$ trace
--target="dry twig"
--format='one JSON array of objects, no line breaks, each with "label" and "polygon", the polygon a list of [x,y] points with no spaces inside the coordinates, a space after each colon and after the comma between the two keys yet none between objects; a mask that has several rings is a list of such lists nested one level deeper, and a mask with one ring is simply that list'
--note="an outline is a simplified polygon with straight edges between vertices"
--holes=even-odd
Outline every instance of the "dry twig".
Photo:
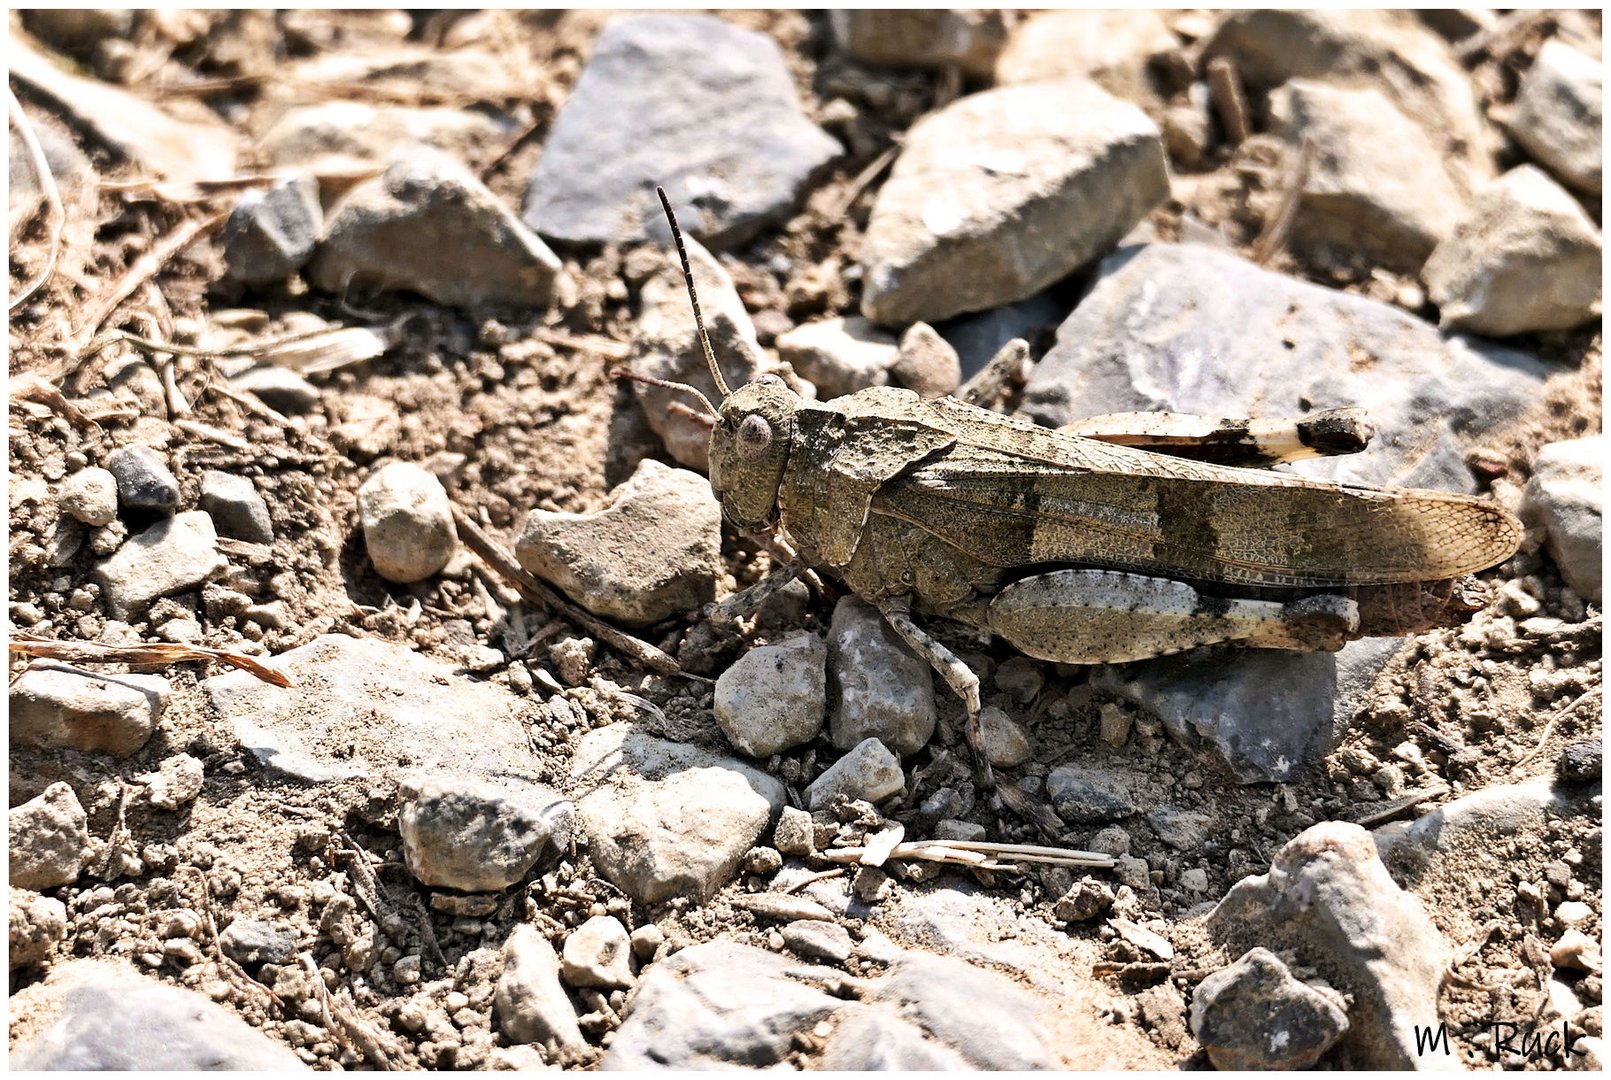
[{"label": "dry twig", "polygon": [[1222,125],[1232,144],[1238,146],[1249,137],[1250,129],[1247,118],[1247,105],[1239,74],[1233,62],[1227,58],[1221,57],[1210,61],[1207,70],[1211,98]]},{"label": "dry twig", "polygon": [[224,211],[204,218],[187,221],[168,234],[150,251],[135,261],[108,292],[88,306],[90,314],[71,335],[69,344],[71,353],[80,354],[98,332],[102,324],[138,289],[157,275],[176,257],[198,239],[222,225],[229,213]]},{"label": "dry twig", "polygon": [[11,120],[21,138],[53,219],[46,264],[35,279],[19,291],[9,304],[8,311],[14,311],[25,302],[47,282],[54,271],[60,252],[66,217],[58,186],[33,127],[8,83],[8,108]]},{"label": "dry twig", "polygon": [[58,660],[70,663],[109,663],[165,665],[194,661],[215,661],[244,670],[270,684],[284,688],[295,685],[286,675],[245,654],[207,647],[163,642],[147,642],[134,645],[111,645],[93,642],[74,642],[49,639],[23,631],[14,631],[9,646],[10,653]]},{"label": "dry twig", "polygon": [[1275,214],[1268,219],[1253,246],[1253,260],[1260,265],[1267,263],[1284,244],[1295,220],[1298,204],[1317,150],[1317,145],[1313,137],[1306,135],[1292,169],[1284,181],[1281,200]]}]

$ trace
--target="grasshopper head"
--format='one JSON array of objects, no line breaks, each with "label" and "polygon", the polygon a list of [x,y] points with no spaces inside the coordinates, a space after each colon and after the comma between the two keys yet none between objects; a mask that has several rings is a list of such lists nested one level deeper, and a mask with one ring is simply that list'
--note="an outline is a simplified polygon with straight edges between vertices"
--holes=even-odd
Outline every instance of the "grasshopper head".
[{"label": "grasshopper head", "polygon": [[776,523],[778,492],[794,436],[795,413],[801,399],[776,375],[763,375],[724,398],[719,411],[720,419],[712,431],[708,454],[710,482],[728,520],[745,531],[768,529]]}]

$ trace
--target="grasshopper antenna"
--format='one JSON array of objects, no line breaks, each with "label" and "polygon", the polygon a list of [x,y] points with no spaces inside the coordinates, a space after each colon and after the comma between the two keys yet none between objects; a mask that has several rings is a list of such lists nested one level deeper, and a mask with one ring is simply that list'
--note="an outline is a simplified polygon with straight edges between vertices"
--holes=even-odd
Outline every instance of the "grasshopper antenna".
[{"label": "grasshopper antenna", "polygon": [[[697,398],[709,415],[700,414],[689,410],[690,414],[708,425],[713,426],[720,422],[720,413],[700,390],[688,384],[655,378],[639,374],[624,368],[613,369],[610,374],[617,379],[627,380],[675,391],[687,393]],[[681,408],[681,403],[672,403]]]},{"label": "grasshopper antenna", "polygon": [[661,186],[656,185],[655,190],[667,218],[685,279],[699,338],[704,354],[718,390],[724,400],[731,392],[717,364],[713,349],[702,316],[689,261],[682,235],[667,194]]}]

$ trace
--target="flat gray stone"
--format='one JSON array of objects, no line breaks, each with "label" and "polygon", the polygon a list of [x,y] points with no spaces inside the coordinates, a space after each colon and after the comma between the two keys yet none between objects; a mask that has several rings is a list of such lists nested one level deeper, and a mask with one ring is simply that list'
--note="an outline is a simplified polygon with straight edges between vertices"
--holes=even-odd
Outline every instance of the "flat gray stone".
[{"label": "flat gray stone", "polygon": [[1001,974],[971,964],[954,957],[908,951],[893,966],[888,977],[877,984],[870,1000],[893,1006],[942,1045],[952,1048],[978,1070],[1052,1070],[1060,1066],[1051,1035],[1041,1027],[1036,1017],[1050,1009],[1052,1003],[1030,993]]},{"label": "flat gray stone", "polygon": [[9,693],[10,718],[9,733],[11,745],[44,748],[62,747],[126,757],[140,750],[148,741],[167,704],[171,688],[167,679],[159,675],[94,672],[47,660],[35,660],[11,685]]},{"label": "flat gray stone", "polygon": [[852,316],[831,318],[803,324],[777,337],[775,346],[781,359],[790,364],[796,372],[814,384],[823,399],[836,398],[870,386],[887,385],[891,370],[898,358],[898,343],[893,335],[865,319]]},{"label": "flat gray stone", "polygon": [[415,879],[426,885],[469,892],[496,892],[515,884],[529,871],[556,834],[568,835],[575,808],[562,795],[547,786],[511,776],[481,780],[449,774],[413,775],[404,779],[398,788],[398,826],[406,865]]},{"label": "flat gray stone", "polygon": [[835,796],[842,795],[848,799],[876,803],[903,789],[905,778],[898,758],[878,739],[870,737],[855,746],[825,771],[805,791],[806,804],[812,811],[827,808]]},{"label": "flat gray stone", "polygon": [[827,715],[826,676],[827,647],[822,639],[809,632],[794,635],[777,644],[750,649],[723,672],[717,680],[713,705],[714,716],[734,748],[751,757],[764,758],[810,741],[821,729]]},{"label": "flat gray stone", "polygon": [[57,781],[36,797],[8,810],[6,816],[8,848],[8,884],[14,888],[37,890],[72,884],[77,879],[83,867],[89,844],[86,815],[73,789],[65,783]]},{"label": "flat gray stone", "polygon": [[226,567],[227,561],[217,548],[217,536],[210,516],[203,511],[188,511],[163,520],[127,540],[117,551],[99,564],[92,575],[100,584],[111,616],[125,622],[139,617],[158,598],[198,587]]},{"label": "flat gray stone", "polygon": [[872,606],[850,594],[837,601],[828,632],[828,658],[832,712],[830,729],[833,745],[846,751],[873,737],[898,756],[910,756],[925,746],[933,735],[937,720],[932,671],[929,663],[914,653]]},{"label": "flat gray stone", "polygon": [[1602,594],[1603,488],[1604,438],[1598,435],[1546,445],[1536,457],[1532,475],[1523,493],[1520,515],[1526,524],[1544,527],[1546,547],[1568,585],[1582,597],[1599,603]]},{"label": "flat gray stone", "polygon": [[211,710],[230,723],[237,739],[266,767],[305,782],[320,783],[355,777],[395,781],[408,771],[437,771],[462,775],[535,777],[537,771],[519,715],[530,706],[504,688],[456,675],[450,667],[393,644],[332,633],[267,661],[294,681],[291,688],[275,687],[245,672],[229,672],[206,679],[201,684]]},{"label": "flat gray stone", "polygon": [[267,189],[250,189],[241,196],[225,224],[221,236],[226,267],[225,278],[250,287],[283,281],[304,266],[313,254],[324,221],[317,180],[308,174],[282,177]]},{"label": "flat gray stone", "polygon": [[813,919],[793,921],[784,926],[781,932],[785,945],[797,955],[809,960],[821,961],[832,964],[843,964],[852,954],[854,947],[848,931],[838,923]]},{"label": "flat gray stone", "polygon": [[1219,1070],[1258,1069],[1296,1070],[1310,1067],[1347,1032],[1349,1024],[1343,1001],[1337,991],[1312,987],[1298,980],[1278,957],[1264,948],[1251,949],[1233,964],[1211,974],[1200,983],[1194,995],[1191,1012],[1191,1030]]},{"label": "flat gray stone", "polygon": [[771,38],[708,15],[649,14],[617,16],[606,24],[581,75],[551,128],[527,194],[524,221],[543,235],[566,242],[626,244],[664,235],[663,216],[652,186],[664,184],[684,230],[713,249],[737,246],[792,213],[810,179],[841,151],[837,142],[805,118],[781,51]]},{"label": "flat gray stone", "polygon": [[1141,111],[1089,83],[1063,82],[1010,87],[968,95],[921,119],[908,133],[905,148],[877,196],[862,243],[863,315],[887,326],[937,320],[1026,298],[1103,255],[1170,190],[1159,129]]},{"label": "flat gray stone", "polygon": [[297,945],[297,932],[291,925],[261,919],[241,918],[232,922],[219,933],[219,947],[229,957],[241,965],[284,964],[294,956]]},{"label": "flat gray stone", "polygon": [[200,509],[207,511],[220,535],[260,544],[272,543],[274,537],[272,522],[266,503],[249,477],[209,469],[203,474],[199,500]]},{"label": "flat gray stone", "polygon": [[1137,806],[1112,775],[1104,771],[1073,764],[1065,764],[1053,769],[1046,779],[1046,792],[1058,815],[1066,822],[1087,825],[1115,821],[1135,814]]},{"label": "flat gray stone", "polygon": [[1557,40],[1544,41],[1530,70],[1523,76],[1507,126],[1514,137],[1533,157],[1570,186],[1594,197],[1602,193],[1603,63]]},{"label": "flat gray stone", "polygon": [[275,365],[268,365],[248,370],[229,379],[234,388],[252,393],[271,408],[289,416],[305,415],[318,403],[320,392],[316,387],[294,371]]}]

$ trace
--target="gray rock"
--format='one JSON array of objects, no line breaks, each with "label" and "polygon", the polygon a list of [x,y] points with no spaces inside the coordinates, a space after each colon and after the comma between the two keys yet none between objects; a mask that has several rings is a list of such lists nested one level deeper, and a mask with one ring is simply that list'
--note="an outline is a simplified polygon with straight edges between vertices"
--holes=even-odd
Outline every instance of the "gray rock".
[{"label": "gray rock", "polygon": [[202,790],[205,774],[203,762],[188,754],[177,754],[163,760],[156,772],[142,775],[135,779],[144,786],[147,802],[160,809],[175,810],[195,800]]},{"label": "gray rock", "polygon": [[1602,193],[1602,105],[1603,63],[1561,42],[1548,39],[1540,49],[1532,67],[1523,76],[1507,126],[1512,136],[1539,162],[1576,190],[1596,197]]},{"label": "gray rock", "polygon": [[925,398],[953,395],[961,384],[961,363],[957,350],[927,323],[917,322],[908,328],[901,337],[895,362],[890,372],[898,383]]},{"label": "gray rock", "polygon": [[810,960],[818,960],[833,964],[843,964],[855,950],[848,931],[837,923],[813,919],[790,922],[782,928],[782,937],[787,947],[797,955]]},{"label": "gray rock", "polygon": [[1349,1030],[1344,1000],[1333,989],[1312,987],[1296,979],[1280,959],[1264,948],[1253,948],[1233,964],[1211,974],[1200,983],[1194,995],[1191,1012],[1191,1030],[1219,1070],[1268,1069],[1292,1070],[1309,1068]]},{"label": "gray rock", "polygon": [[[631,370],[637,375],[687,384],[697,388],[716,405],[719,395],[697,334],[679,261],[668,249],[662,267],[643,284]],[[687,250],[711,344],[729,388],[745,385],[759,373],[763,359],[755,328],[729,274],[703,246],[689,239]],[[635,381],[633,387],[650,426],[662,440],[668,452],[677,462],[706,473],[710,429],[670,409],[673,402],[698,408],[685,394]]]},{"label": "gray rock", "polygon": [[199,500],[200,507],[209,514],[216,528],[222,535],[254,543],[267,544],[273,541],[273,528],[267,505],[249,478],[215,470],[208,470],[203,474]]},{"label": "gray rock", "polygon": [[1113,777],[1106,772],[1072,764],[1065,764],[1053,769],[1046,779],[1046,792],[1059,816],[1069,823],[1082,824],[1098,824],[1118,820],[1134,814],[1137,808],[1129,795],[1120,789]]},{"label": "gray rock", "polygon": [[227,279],[250,287],[281,282],[302,268],[312,256],[324,221],[317,180],[310,175],[284,176],[267,189],[248,189],[241,197],[221,230]]},{"label": "gray rock", "polygon": [[1399,111],[1387,95],[1372,87],[1344,88],[1305,79],[1293,79],[1270,94],[1272,129],[1295,156],[1306,138],[1312,138],[1318,146],[1303,185],[1292,230],[1298,243],[1325,244],[1369,254],[1398,269],[1413,273],[1457,224],[1466,194],[1446,172],[1444,156],[1425,139],[1421,128]]},{"label": "gray rock", "polygon": [[1603,744],[1594,740],[1581,740],[1570,744],[1562,750],[1557,762],[1557,775],[1563,782],[1576,783],[1598,780],[1603,775]]},{"label": "gray rock", "polygon": [[732,664],[717,680],[713,708],[715,718],[734,748],[750,757],[764,758],[806,743],[818,734],[826,717],[826,677],[827,645],[813,633],[800,633],[774,645],[753,648]]},{"label": "gray rock", "polygon": [[988,79],[995,68],[998,55],[1007,37],[1005,21],[1000,10],[834,9],[828,17],[837,41],[851,59],[866,64],[897,69],[941,70],[954,64],[974,79]]},{"label": "gray rock", "polygon": [[633,979],[630,963],[631,940],[625,927],[613,916],[601,915],[590,918],[566,937],[562,954],[562,976],[565,982],[575,987],[617,988],[631,986]]},{"label": "gray rock", "polygon": [[920,1027],[907,1021],[896,1008],[886,1005],[858,1005],[844,1008],[815,1065],[819,1070],[831,1072],[905,1072],[970,1071],[973,1067],[956,1051],[928,1038]]},{"label": "gray rock", "polygon": [[265,132],[258,146],[270,165],[283,168],[313,164],[334,171],[344,164],[353,167],[387,160],[419,144],[452,154],[462,161],[482,160],[512,134],[511,125],[477,110],[452,107],[415,108],[399,106],[378,107],[358,101],[334,100],[288,108]]},{"label": "gray rock", "polygon": [[290,925],[261,919],[241,918],[232,922],[219,933],[218,945],[225,954],[238,963],[253,966],[265,963],[283,964],[291,960],[295,954],[298,941],[296,930]]},{"label": "gray rock", "polygon": [[1598,603],[1602,595],[1602,532],[1603,510],[1602,474],[1605,449],[1603,436],[1596,435],[1574,440],[1552,443],[1540,450],[1533,464],[1533,474],[1525,487],[1519,514],[1527,525],[1544,527],[1546,547],[1568,585],[1581,596]]},{"label": "gray rock", "polygon": [[210,516],[203,511],[189,511],[164,519],[129,539],[95,569],[93,577],[100,583],[110,616],[128,622],[140,616],[158,598],[198,587],[223,569],[228,562],[217,548],[217,536]]},{"label": "gray rock", "polygon": [[1160,806],[1148,811],[1146,816],[1161,840],[1176,850],[1184,852],[1200,849],[1207,838],[1214,821],[1208,814],[1175,806]]},{"label": "gray rock", "polygon": [[392,462],[373,472],[358,490],[358,507],[367,553],[378,574],[388,580],[406,584],[423,580],[442,570],[457,549],[458,539],[452,515],[452,503],[437,476],[412,462]]},{"label": "gray rock", "polygon": [[425,885],[471,892],[496,892],[515,884],[528,872],[574,812],[565,798],[549,787],[519,778],[476,779],[446,774],[408,776],[398,787],[398,825],[408,872]]},{"label": "gray rock", "polygon": [[10,716],[9,734],[12,745],[45,748],[61,747],[125,757],[144,747],[168,702],[171,687],[167,679],[157,675],[93,673],[51,661],[36,660],[12,683],[9,694]]},{"label": "gray rock", "polygon": [[827,908],[815,901],[795,893],[760,892],[740,894],[732,898],[733,906],[750,912],[760,919],[789,922],[804,921],[832,921],[833,915]]},{"label": "gray rock", "polygon": [[1478,191],[1454,231],[1433,250],[1422,271],[1431,301],[1439,307],[1441,328],[1496,336],[1572,328],[1595,317],[1601,294],[1602,237],[1576,200],[1534,166],[1524,165],[1508,172]]},{"label": "gray rock", "polygon": [[980,722],[985,754],[993,765],[1003,768],[1013,768],[1026,762],[1033,756],[1033,750],[1026,731],[999,708],[990,705],[981,711]]},{"label": "gray rock", "polygon": [[141,444],[133,444],[115,449],[107,458],[107,467],[116,480],[120,505],[127,511],[171,513],[177,508],[180,495],[178,481],[161,455],[151,447]]},{"label": "gray rock", "polygon": [[1424,879],[1469,875],[1473,852],[1502,851],[1521,837],[1543,832],[1550,821],[1571,814],[1573,798],[1552,783],[1552,777],[1542,776],[1514,784],[1495,785],[1457,798],[1410,822],[1393,822],[1376,829],[1373,834],[1379,856],[1401,883],[1418,885]]},{"label": "gray rock", "polygon": [[1440,1058],[1420,1058],[1415,1049],[1415,1024],[1437,1015],[1437,1002],[1450,952],[1439,930],[1415,897],[1398,889],[1379,858],[1370,834],[1355,824],[1332,821],[1315,825],[1286,844],[1276,855],[1267,874],[1245,878],[1229,891],[1205,923],[1212,940],[1238,954],[1256,946],[1291,952],[1305,966],[1318,970],[1328,983],[1352,997],[1348,1032],[1342,1042],[1360,1067],[1403,1069],[1444,1065]]},{"label": "gray rock", "polygon": [[676,895],[706,899],[735,875],[745,854],[753,847],[786,797],[780,782],[733,759],[719,757],[697,748],[654,738],[624,723],[590,731],[579,741],[572,765],[580,821],[589,839],[591,857],[603,876],[642,904],[653,905]]},{"label": "gray rock", "polygon": [[530,924],[519,924],[511,933],[503,948],[503,969],[494,991],[494,1005],[500,1029],[513,1043],[536,1043],[556,1050],[563,1055],[578,1055],[586,1048],[575,1010],[560,981],[560,961],[550,943]]},{"label": "gray rock", "polygon": [[796,372],[813,383],[823,399],[836,398],[870,386],[887,385],[892,368],[898,359],[897,339],[893,335],[860,316],[831,318],[804,324],[778,336],[775,346],[781,359],[790,364]]},{"label": "gray rock", "polygon": [[34,1039],[13,1046],[8,1065],[19,1071],[305,1071],[307,1067],[289,1050],[203,995],[137,974],[120,962],[82,958],[53,968],[47,981],[29,987],[9,1000],[13,1018],[34,1014],[49,1024]]},{"label": "gray rock", "polygon": [[995,68],[996,83],[1003,85],[1087,78],[1118,98],[1140,104],[1158,97],[1149,72],[1157,58],[1180,49],[1180,43],[1158,12],[1135,9],[1037,12],[1015,26]]},{"label": "gray rock", "polygon": [[554,253],[465,167],[443,153],[420,148],[393,162],[382,176],[358,184],[332,208],[322,242],[306,273],[311,283],[329,292],[343,294],[356,283],[388,291],[410,290],[440,304],[465,307],[495,304],[547,307],[562,264]]},{"label": "gray rock", "polygon": [[585,514],[531,510],[514,549],[519,563],[527,570],[547,580],[595,614],[637,627],[694,609],[714,599],[716,578],[720,575],[721,509],[706,479],[690,471],[673,468],[646,458],[627,481],[614,490],[605,508]]},{"label": "gray rock", "polygon": [[877,196],[862,244],[863,315],[884,324],[930,321],[1027,298],[1106,252],[1170,190],[1159,129],[1139,110],[1089,83],[1065,82],[1011,87],[966,96],[917,122],[908,134],[906,146]]},{"label": "gray rock", "polygon": [[810,814],[802,809],[786,806],[781,811],[773,835],[773,846],[784,855],[809,855],[813,849],[814,826]]},{"label": "gray rock", "polygon": [[984,312],[958,317],[936,325],[937,332],[957,351],[964,381],[984,368],[1003,346],[1016,338],[1032,343],[1044,335],[1048,338],[1070,313],[1073,300],[1064,298],[1062,288],[1056,286],[1025,300],[1000,306]]},{"label": "gray rock", "polygon": [[876,803],[901,790],[906,782],[897,757],[877,738],[867,738],[849,751],[825,771],[806,789],[805,796],[808,807],[814,811],[828,807],[835,795],[842,795],[849,799]]},{"label": "gray rock", "polygon": [[57,945],[65,941],[68,930],[66,906],[61,900],[11,886],[8,890],[8,966],[11,971],[44,963],[50,958]]},{"label": "gray rock", "polygon": [[772,38],[705,15],[647,14],[611,18],[594,43],[591,55],[548,135],[527,195],[524,219],[541,234],[568,242],[625,244],[661,235],[662,212],[652,186],[664,184],[683,229],[713,248],[735,247],[792,213],[806,184],[841,151],[838,144],[804,117],[783,55]]},{"label": "gray rock", "polygon": [[408,770],[484,777],[537,776],[520,715],[529,706],[505,688],[457,674],[450,667],[383,641],[331,634],[279,655],[269,663],[292,679],[295,689],[277,688],[245,672],[229,672],[203,680],[201,686],[213,714],[230,723],[235,738],[265,767],[305,783],[323,783],[352,777],[396,781]]},{"label": "gray rock", "polygon": [[110,471],[96,467],[88,467],[73,474],[63,481],[57,495],[58,504],[63,511],[84,524],[96,527],[107,525],[116,517],[118,506],[116,479]]},{"label": "gray rock", "polygon": [[254,394],[267,406],[289,416],[305,415],[319,402],[319,390],[296,372],[277,365],[268,365],[248,370],[230,379],[233,388]]},{"label": "gray rock", "polygon": [[828,634],[830,691],[834,706],[830,726],[832,743],[845,751],[869,738],[876,738],[897,755],[908,756],[925,746],[933,734],[936,722],[932,670],[885,622],[876,609],[851,594],[836,603]]},{"label": "gray rock", "polygon": [[14,888],[37,890],[71,884],[78,878],[85,861],[89,840],[85,813],[73,789],[59,780],[35,798],[7,810],[9,884]]},{"label": "gray rock", "polygon": [[892,1006],[939,1043],[954,1049],[976,1070],[1037,1070],[1059,1067],[1051,1036],[1040,1026],[1037,1017],[1052,1005],[1025,991],[1004,976],[953,957],[911,952],[901,957],[868,997],[871,1002]]},{"label": "gray rock", "polygon": [[654,965],[641,980],[600,1068],[613,1071],[775,1066],[793,1050],[795,1036],[836,1013],[845,1003],[812,983],[834,985],[844,977],[835,969],[814,967],[754,947],[719,940],[689,947]]}]

